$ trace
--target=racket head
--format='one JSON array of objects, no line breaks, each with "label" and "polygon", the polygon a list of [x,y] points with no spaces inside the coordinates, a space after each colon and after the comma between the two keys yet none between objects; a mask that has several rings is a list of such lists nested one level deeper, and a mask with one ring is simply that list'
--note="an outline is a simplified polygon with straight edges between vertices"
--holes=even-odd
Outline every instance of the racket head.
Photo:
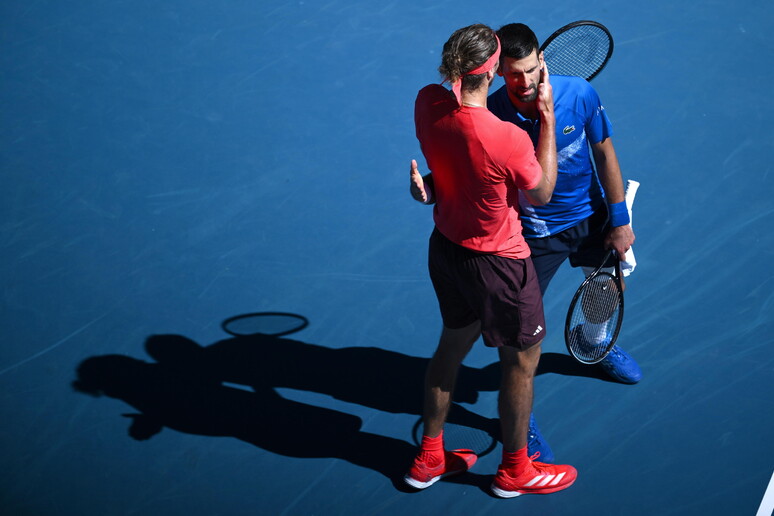
[{"label": "racket head", "polygon": [[586,278],[574,295],[568,310],[565,327],[565,343],[570,354],[578,361],[585,364],[594,364],[603,360],[614,347],[622,324],[624,311],[624,300],[620,277],[620,264],[616,259],[615,274],[602,270],[607,258],[602,265]]},{"label": "racket head", "polygon": [[307,318],[298,314],[283,312],[255,312],[234,316],[227,319],[221,323],[221,328],[227,333],[236,337],[247,337],[257,335],[285,336],[299,331],[307,327],[310,324]]},{"label": "racket head", "polygon": [[589,20],[579,20],[566,25],[556,31],[541,45],[540,50],[544,55],[548,70],[553,75],[563,75],[578,76],[590,81],[602,71],[611,58],[614,48],[614,43],[611,33],[605,26],[598,22]]}]

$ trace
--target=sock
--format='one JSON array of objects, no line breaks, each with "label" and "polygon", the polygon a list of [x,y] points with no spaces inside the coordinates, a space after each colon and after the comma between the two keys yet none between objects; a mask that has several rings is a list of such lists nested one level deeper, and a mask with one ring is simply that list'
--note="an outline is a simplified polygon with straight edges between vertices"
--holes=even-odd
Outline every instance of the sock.
[{"label": "sock", "polygon": [[586,322],[582,325],[584,336],[589,343],[593,345],[598,345],[604,342],[607,338],[607,327],[609,320],[602,323],[596,323]]},{"label": "sock", "polygon": [[419,457],[418,458],[430,466],[435,466],[444,460],[444,454],[443,431],[436,437],[430,437],[426,435],[423,435]]},{"label": "sock", "polygon": [[529,458],[527,448],[526,446],[514,452],[507,452],[503,449],[502,460],[502,468],[506,470],[510,473],[520,474],[524,469],[532,464],[532,462]]}]

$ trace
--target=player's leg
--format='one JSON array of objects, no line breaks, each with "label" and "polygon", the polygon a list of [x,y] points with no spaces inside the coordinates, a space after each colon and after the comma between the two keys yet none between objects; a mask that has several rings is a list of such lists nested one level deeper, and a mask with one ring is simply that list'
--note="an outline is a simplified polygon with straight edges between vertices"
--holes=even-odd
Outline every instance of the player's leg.
[{"label": "player's leg", "polygon": [[461,450],[445,451],[443,437],[443,429],[451,404],[456,378],[462,362],[480,333],[480,323],[477,321],[461,329],[443,328],[439,344],[428,366],[425,381],[423,420],[424,426],[422,441],[420,448],[409,471],[403,479],[410,485],[418,489],[424,489],[444,477],[466,471],[475,463],[477,456],[470,450]]},{"label": "player's leg", "polygon": [[492,287],[490,294],[482,304],[480,315],[482,323],[482,336],[485,344],[498,347],[502,371],[498,409],[500,414],[503,440],[503,456],[492,489],[497,496],[512,497],[528,492],[543,493],[553,492],[570,486],[578,474],[572,466],[556,466],[535,462],[528,455],[527,436],[533,397],[533,382],[541,351],[540,344],[545,334],[545,321],[541,294],[535,271],[531,260],[510,260],[498,257],[489,257],[486,268],[482,267],[481,275]]},{"label": "player's leg", "polygon": [[539,343],[522,352],[516,348],[503,346],[498,349],[501,365],[501,385],[498,401],[498,409],[501,421],[503,450],[509,452],[514,452],[526,446],[530,415],[533,401],[533,384],[534,376],[540,356],[541,348]]},{"label": "player's leg", "polygon": [[422,444],[408,472],[404,478],[406,483],[418,489],[424,489],[446,476],[466,471],[475,463],[476,457],[471,450],[445,451],[443,439],[443,427],[450,408],[454,387],[461,363],[480,334],[481,325],[467,298],[466,289],[467,280],[460,264],[465,262],[469,252],[449,241],[436,230],[431,237],[428,259],[430,275],[437,297],[444,325],[437,349],[428,365],[425,376]]},{"label": "player's leg", "polygon": [[[572,229],[549,237],[527,239],[531,252],[531,258],[541,293],[544,296],[551,280],[572,251],[567,242],[572,242]],[[531,414],[527,436],[530,457],[539,452],[541,461],[549,463],[554,461],[553,451],[537,425],[535,416]]]},{"label": "player's leg", "polygon": [[504,346],[498,349],[502,367],[502,382],[498,406],[502,423],[503,445],[502,460],[492,485],[493,493],[501,497],[508,498],[530,493],[545,494],[559,491],[572,485],[577,477],[577,472],[574,467],[567,465],[551,465],[537,461],[537,456],[529,456],[525,434],[529,425],[533,394],[533,383],[535,371],[540,357],[540,342],[526,349]]},{"label": "player's leg", "polygon": [[424,436],[437,437],[442,431],[451,405],[452,395],[461,363],[480,334],[480,321],[475,322],[461,329],[451,329],[444,326],[437,349],[429,363],[426,373],[425,384],[423,420],[424,424]]}]

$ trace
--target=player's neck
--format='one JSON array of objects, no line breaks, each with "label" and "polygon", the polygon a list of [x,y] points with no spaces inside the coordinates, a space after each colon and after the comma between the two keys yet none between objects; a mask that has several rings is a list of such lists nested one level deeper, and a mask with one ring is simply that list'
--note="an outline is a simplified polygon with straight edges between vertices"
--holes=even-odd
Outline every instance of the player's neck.
[{"label": "player's neck", "polygon": [[484,84],[476,90],[471,91],[463,90],[461,93],[461,99],[462,105],[470,107],[482,107],[486,108],[487,104],[487,97],[489,88],[487,84]]}]

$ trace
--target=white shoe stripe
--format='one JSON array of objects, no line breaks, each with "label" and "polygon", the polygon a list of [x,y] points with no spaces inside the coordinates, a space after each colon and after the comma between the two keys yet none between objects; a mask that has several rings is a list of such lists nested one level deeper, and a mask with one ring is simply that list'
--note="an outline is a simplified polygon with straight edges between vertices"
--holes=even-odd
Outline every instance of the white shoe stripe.
[{"label": "white shoe stripe", "polygon": [[554,475],[549,475],[545,477],[545,479],[538,484],[538,487],[542,487],[549,483],[554,477]]},{"label": "white shoe stripe", "polygon": [[531,481],[525,484],[525,487],[530,487],[535,484],[539,481],[545,476],[543,475],[539,475],[535,477],[534,477]]},{"label": "white shoe stripe", "polygon": [[556,477],[551,484],[553,486],[559,484],[562,479],[565,476],[566,472],[563,472],[556,476]]}]

